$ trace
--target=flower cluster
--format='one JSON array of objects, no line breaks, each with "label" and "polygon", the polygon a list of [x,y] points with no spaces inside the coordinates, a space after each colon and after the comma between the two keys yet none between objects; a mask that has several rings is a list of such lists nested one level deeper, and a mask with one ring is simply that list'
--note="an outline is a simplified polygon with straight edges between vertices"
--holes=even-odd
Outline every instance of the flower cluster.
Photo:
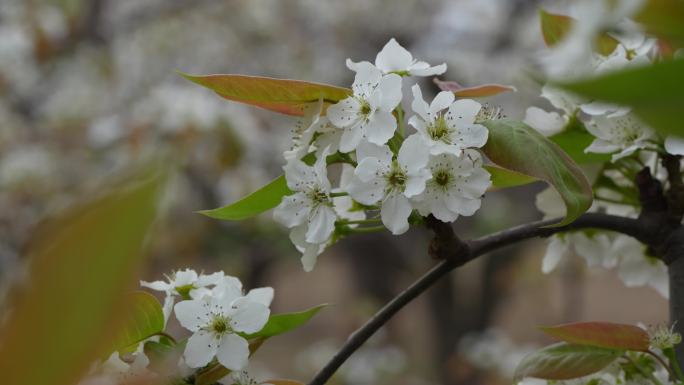
[{"label": "flower cluster", "polygon": [[[247,365],[250,354],[249,344],[245,336],[259,331],[264,327],[270,316],[270,307],[274,294],[273,288],[267,287],[257,288],[245,293],[239,279],[225,274],[221,271],[209,275],[199,274],[193,270],[187,269],[174,272],[164,281],[147,282],[141,281],[141,286],[165,293],[164,310],[165,321],[173,313],[182,327],[192,332],[185,345],[175,368],[166,368],[164,376],[184,376],[215,362],[236,373],[244,380],[249,377],[243,371]],[[150,342],[159,342],[160,336],[154,336],[139,343],[136,349],[123,360],[119,352],[115,352],[86,378],[79,385],[115,384],[152,378],[158,375],[148,369],[150,361],[146,355],[145,343]],[[239,380],[231,377],[231,383]]]},{"label": "flower cluster", "polygon": [[[586,129],[595,139],[584,151],[588,153],[611,154],[612,163],[632,155],[640,150],[663,151],[673,154],[684,155],[684,140],[674,136],[659,138],[653,130],[637,118],[628,107],[581,97],[547,84],[542,89],[541,96],[549,101],[558,111],[548,112],[537,107],[528,107],[524,121],[548,137],[567,130],[571,121],[578,118],[584,121]],[[625,18],[618,22],[614,32],[610,33],[609,37],[616,45],[608,55],[597,52],[589,43],[605,26],[592,24],[600,21],[613,20],[617,17],[627,17],[637,10],[627,1],[618,1],[617,9],[610,8],[607,1],[600,0],[595,2],[584,2],[577,12],[580,14],[573,32],[560,44],[552,49],[543,62],[546,72],[555,80],[570,80],[579,77],[608,73],[622,69],[647,65],[658,59],[660,55],[656,39],[644,35],[635,23]],[[597,12],[612,16],[603,18],[590,15]]]},{"label": "flower cluster", "polygon": [[[353,232],[374,231],[386,228],[396,235],[407,232],[411,218],[431,215],[444,222],[455,221],[459,215],[470,216],[479,209],[481,198],[491,183],[489,174],[483,167],[483,159],[478,149],[486,143],[489,131],[481,123],[483,108],[478,102],[466,99],[455,100],[453,92],[442,91],[429,103],[425,101],[419,84],[412,85],[411,115],[407,123],[417,131],[409,135],[405,131],[402,86],[403,77],[443,74],[447,65],[432,66],[416,59],[392,38],[378,54],[374,64],[367,61],[355,62],[347,59],[347,67],[355,73],[351,96],[325,108],[322,100],[307,107],[304,115],[293,130],[292,145],[284,154],[287,164],[283,167],[288,187],[294,193],[285,197],[273,213],[276,220],[291,229],[290,239],[302,254],[302,263],[306,271],[312,270],[319,254],[340,236]],[[328,176],[328,166],[333,163],[343,163],[338,186],[334,188]]]}]

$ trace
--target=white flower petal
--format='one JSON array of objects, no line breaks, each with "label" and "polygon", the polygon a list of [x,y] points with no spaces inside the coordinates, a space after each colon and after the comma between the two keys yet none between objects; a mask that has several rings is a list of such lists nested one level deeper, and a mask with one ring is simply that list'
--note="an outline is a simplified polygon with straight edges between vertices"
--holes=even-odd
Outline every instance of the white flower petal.
[{"label": "white flower petal", "polygon": [[185,348],[184,355],[185,363],[192,368],[198,368],[207,365],[213,358],[216,354],[218,347],[219,341],[212,333],[202,330],[200,330],[191,336],[188,340]]},{"label": "white flower petal", "polygon": [[198,330],[209,323],[209,312],[210,306],[208,302],[204,300],[187,300],[185,301],[180,301],[175,305],[174,310],[176,317],[181,325],[182,326],[187,329],[194,332]]},{"label": "white flower petal", "polygon": [[478,124],[466,124],[459,126],[454,143],[463,148],[479,148],[485,145],[488,139],[488,130],[485,126]]},{"label": "white flower petal", "polygon": [[395,236],[406,232],[409,228],[408,218],[411,213],[412,209],[408,199],[402,194],[394,193],[386,197],[382,204],[381,211],[381,218],[383,223]]},{"label": "white flower petal", "polygon": [[481,109],[481,104],[471,99],[459,99],[450,105],[447,115],[447,123],[451,118],[456,125],[458,127],[464,124],[472,124],[475,120],[475,118]]},{"label": "white flower petal", "polygon": [[447,91],[442,91],[437,94],[430,105],[429,110],[430,113],[434,114],[440,111],[449,107],[455,101],[455,96],[453,92]]},{"label": "white flower petal", "polygon": [[335,228],[335,222],[337,218],[336,214],[333,208],[328,206],[320,205],[316,209],[308,222],[308,228],[306,236],[306,241],[310,243],[322,243],[327,241],[332,234]]},{"label": "white flower petal", "polygon": [[344,129],[341,138],[340,137],[339,151],[343,153],[348,153],[355,150],[355,149],[359,144],[365,134],[365,127],[362,121],[358,121],[353,125]]},{"label": "white flower petal", "polygon": [[300,225],[306,221],[308,212],[309,212],[308,199],[304,193],[299,192],[292,195],[285,196],[279,205],[274,210],[274,219],[278,222],[287,227],[290,228]]},{"label": "white flower petal", "polygon": [[[425,121],[429,120],[428,112],[430,108],[423,98],[421,90],[419,84],[414,84],[411,89],[413,96],[413,100],[411,106],[412,110],[417,114]],[[408,123],[411,124],[411,119]],[[410,118],[413,119],[414,117]]]},{"label": "white flower petal", "polygon": [[665,149],[669,154],[676,155],[684,155],[684,138],[676,136],[671,135],[666,138],[664,144]]},{"label": "white flower petal", "polygon": [[388,142],[394,135],[397,125],[396,119],[394,117],[391,112],[378,110],[371,116],[365,126],[365,133],[369,142],[379,145],[382,145]]},{"label": "white flower petal", "polygon": [[198,277],[197,273],[191,269],[187,269],[175,272],[173,286],[176,287],[184,286],[193,284],[197,281]]},{"label": "white flower petal", "polygon": [[542,265],[542,271],[544,274],[548,274],[556,268],[563,256],[567,253],[568,247],[567,243],[564,240],[557,236],[553,236],[550,240],[547,247],[546,252],[543,258]]},{"label": "white flower petal", "polygon": [[361,106],[359,102],[356,98],[350,97],[328,107],[326,114],[330,122],[337,127],[342,128],[350,126],[358,120]]},{"label": "white flower petal", "polygon": [[404,140],[397,156],[397,161],[402,167],[410,172],[415,172],[426,167],[429,159],[429,152],[426,145],[419,135],[413,134]]},{"label": "white flower petal", "polygon": [[403,195],[409,198],[416,196],[420,194],[425,190],[426,182],[433,177],[431,173],[426,167],[417,171],[411,172],[408,175],[405,185]]},{"label": "white flower petal", "polygon": [[380,69],[386,73],[396,71],[407,71],[413,62],[413,58],[410,52],[400,45],[398,43],[393,37],[382,49],[376,56],[375,65]]},{"label": "white flower petal", "polygon": [[534,106],[527,108],[523,122],[536,130],[546,137],[552,136],[562,131],[566,124],[566,120],[557,113],[544,111],[543,109]]},{"label": "white flower petal", "polygon": [[253,301],[247,297],[241,297],[232,302],[229,314],[233,330],[250,334],[260,331],[269,319],[270,311],[268,307],[261,303]]},{"label": "white flower petal", "polygon": [[383,77],[382,72],[377,68],[368,62],[363,62],[355,63],[356,73],[355,79],[352,85],[352,89],[355,96],[367,99],[378,85]]},{"label": "white flower petal", "polygon": [[230,333],[223,336],[220,341],[220,344],[216,352],[217,359],[221,365],[230,370],[237,371],[244,369],[247,365],[250,352],[249,351],[249,344],[245,339],[235,334]]},{"label": "white flower petal", "polygon": [[481,199],[464,198],[452,193],[446,200],[446,204],[449,210],[455,213],[465,216],[470,216],[474,214],[481,206]]},{"label": "white flower petal", "polygon": [[271,287],[262,287],[260,288],[256,288],[251,290],[247,293],[246,297],[255,302],[260,303],[269,308],[274,297],[274,289]]},{"label": "white flower petal", "polygon": [[316,173],[313,167],[309,166],[300,160],[297,159],[289,161],[283,168],[288,186],[292,191],[302,191],[308,186],[314,185],[317,182]]},{"label": "white flower petal", "polygon": [[391,112],[402,101],[402,78],[398,75],[394,74],[383,76],[375,91],[381,94],[381,98],[375,107],[387,112]]},{"label": "white flower petal", "polygon": [[391,164],[393,156],[392,152],[388,145],[380,145],[374,144],[366,141],[362,141],[358,146],[356,150],[357,161],[360,163],[366,158],[370,157],[377,158],[382,164],[386,164],[388,166]]},{"label": "white flower petal", "polygon": [[158,291],[167,291],[173,289],[172,285],[166,282],[162,281],[146,282],[148,281],[140,281],[140,286],[145,287]]},{"label": "white flower petal", "polygon": [[619,150],[620,148],[619,146],[606,141],[602,139],[597,138],[583,151],[586,153],[612,153]]},{"label": "white flower petal", "polygon": [[[386,183],[379,178],[371,179],[365,182],[358,177],[356,175],[349,184],[348,187],[348,194],[355,200],[366,205],[371,205],[375,204],[383,198]],[[373,159],[372,157],[367,159]]]},{"label": "white flower petal", "polygon": [[423,63],[428,64],[424,62],[416,62],[409,70],[409,74],[416,76],[431,76],[443,74],[447,69],[446,63],[444,63],[434,66],[429,67],[429,63],[427,68],[421,68]]}]

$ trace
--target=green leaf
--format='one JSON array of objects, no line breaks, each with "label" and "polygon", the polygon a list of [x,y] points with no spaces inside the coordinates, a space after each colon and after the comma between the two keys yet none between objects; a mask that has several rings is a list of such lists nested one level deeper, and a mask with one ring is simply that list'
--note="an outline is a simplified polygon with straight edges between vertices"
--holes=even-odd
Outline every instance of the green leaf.
[{"label": "green leaf", "polygon": [[541,328],[545,333],[569,343],[588,345],[612,349],[640,351],[647,351],[649,348],[649,337],[647,332],[637,326],[622,324],[603,322],[583,322],[581,323],[573,323]]},{"label": "green leaf", "polygon": [[634,20],[642,24],[645,28],[647,32],[655,35],[675,44],[676,48],[684,46],[684,1],[678,0],[647,0],[644,5],[634,18]]},{"label": "green leaf", "polygon": [[493,190],[524,185],[538,181],[536,178],[500,167],[487,165],[483,167],[491,174],[492,188]]},{"label": "green leaf", "polygon": [[126,315],[125,328],[117,339],[115,346],[116,350],[127,349],[125,350],[135,349],[138,343],[146,339],[163,331],[165,322],[162,307],[158,300],[150,294],[142,291],[136,291],[129,296],[129,311]]},{"label": "green leaf", "polygon": [[305,324],[322,309],[329,305],[325,304],[322,304],[300,312],[279,314],[271,315],[267,323],[262,330],[256,333],[243,336],[248,339],[261,338],[268,338],[288,332]]},{"label": "green leaf", "polygon": [[662,134],[675,134],[684,135],[684,126],[681,122],[684,109],[684,99],[681,95],[684,88],[684,57],[673,60],[667,60],[643,67],[635,68],[629,68],[598,77],[579,81],[571,83],[559,84],[559,86],[578,94],[597,100],[611,102],[632,107],[634,112],[646,123]]},{"label": "green leaf", "polygon": [[114,180],[102,193],[90,193],[82,198],[82,203],[67,210],[38,229],[30,242],[25,256],[30,263],[29,282],[12,299],[11,310],[0,332],[0,372],[6,384],[31,384],[72,385],[88,370],[95,359],[105,356],[116,341],[116,337],[125,326],[125,315],[130,311],[125,295],[133,285],[141,264],[142,248],[156,214],[160,192],[165,179],[147,167],[144,174],[136,173],[130,178]]},{"label": "green leaf", "polygon": [[[548,47],[552,47],[562,41],[573,26],[576,20],[568,16],[550,13],[540,8],[540,21],[543,39],[545,43]],[[613,52],[619,43],[615,38],[605,33],[600,33],[596,39],[595,43],[595,47],[598,52],[604,55],[608,55]]]},{"label": "green leaf", "polygon": [[563,131],[548,138],[558,145],[578,164],[601,163],[609,161],[611,158],[610,154],[585,153],[585,149],[594,141],[595,137],[588,132],[584,127],[583,123],[574,116]]},{"label": "green leaf", "polygon": [[299,116],[303,114],[305,105],[315,102],[322,98],[326,105],[333,104],[351,95],[352,91],[349,89],[325,84],[294,80],[278,79],[266,77],[228,74],[224,75],[210,75],[198,76],[180,73],[184,77],[189,80],[212,90],[222,97],[226,99],[260,107],[269,110],[289,115]]},{"label": "green leaf", "polygon": [[489,129],[489,139],[483,150],[489,159],[499,166],[546,181],[559,192],[566,206],[566,218],[555,226],[567,225],[589,209],[592,203],[593,195],[591,186],[582,172],[572,159],[555,144],[524,123],[507,119],[485,121],[483,124]]},{"label": "green leaf", "polygon": [[577,378],[595,373],[606,367],[623,354],[622,350],[609,349],[591,346],[571,344],[561,342],[544,348],[528,355],[522,360],[516,369],[515,376],[517,380],[527,377],[531,377],[552,380],[563,380]]},{"label": "green leaf", "polygon": [[287,184],[283,174],[269,183],[253,193],[242,199],[229,205],[219,208],[210,210],[198,211],[202,214],[217,219],[236,221],[249,218],[273,208],[279,204],[284,196],[292,194]]}]

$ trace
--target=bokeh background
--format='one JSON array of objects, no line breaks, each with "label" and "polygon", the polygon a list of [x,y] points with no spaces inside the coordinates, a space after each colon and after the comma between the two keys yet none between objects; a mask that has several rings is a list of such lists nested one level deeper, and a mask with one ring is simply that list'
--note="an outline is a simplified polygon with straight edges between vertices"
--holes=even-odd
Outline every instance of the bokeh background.
[{"label": "bokeh background", "polygon": [[[371,60],[389,38],[394,37],[417,57],[434,64],[447,62],[449,70],[442,78],[468,85],[494,82],[515,85],[519,92],[490,98],[487,102],[501,106],[508,117],[521,118],[528,105],[548,107],[539,96],[539,85],[535,80],[535,60],[544,48],[537,20],[539,6],[565,14],[571,1],[478,0],[381,1],[243,0],[0,0],[0,293],[5,292],[26,267],[20,253],[37,222],[73,201],[84,188],[100,183],[128,164],[156,153],[165,153],[180,165],[163,203],[163,216],[151,241],[151,252],[142,279],[154,280],[173,270],[189,267],[208,272],[219,270],[239,277],[250,287],[269,285],[276,289],[274,312],[296,311],[321,303],[333,303],[303,329],[270,341],[257,354],[252,365],[256,378],[282,377],[307,380],[376,309],[434,264],[425,253],[430,233],[418,227],[399,237],[377,234],[346,239],[322,254],[314,273],[304,273],[285,229],[273,223],[269,214],[241,223],[218,222],[194,212],[227,204],[257,188],[279,174],[293,119],[227,101],[181,78],[175,70],[197,74],[237,73],[299,79],[348,86],[354,75],[344,65],[345,58]],[[539,267],[545,244],[541,239],[502,250],[463,267],[406,308],[343,368],[335,384],[509,384],[512,370],[526,350],[548,342],[535,326],[582,320],[653,324],[667,320],[667,302],[651,289],[626,289],[613,271],[588,270],[578,257],[568,257],[554,273],[543,276]],[[454,227],[466,239],[541,217],[532,199],[544,186],[537,184],[489,193],[476,217],[459,219]],[[428,78],[420,83],[430,94],[437,91]]]}]

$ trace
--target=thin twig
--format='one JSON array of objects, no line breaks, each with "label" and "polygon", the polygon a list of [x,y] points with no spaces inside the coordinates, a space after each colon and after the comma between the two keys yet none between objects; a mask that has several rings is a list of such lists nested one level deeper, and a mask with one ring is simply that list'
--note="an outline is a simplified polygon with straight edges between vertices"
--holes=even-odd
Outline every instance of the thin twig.
[{"label": "thin twig", "polygon": [[456,244],[458,250],[449,253],[444,250],[430,251],[433,256],[448,256],[405,290],[399,294],[382,308],[358,330],[354,332],[340,349],[309,383],[309,385],[322,385],[326,383],[344,362],[401,309],[429,288],[443,276],[464,263],[489,252],[524,240],[541,236],[549,236],[559,232],[585,228],[596,228],[614,231],[629,235],[641,240],[645,239],[647,233],[636,219],[627,218],[599,213],[589,213],[581,216],[575,221],[569,225],[560,227],[547,227],[559,223],[561,219],[534,222],[509,229],[470,241],[463,244],[453,234],[449,225],[436,223],[429,218],[427,222],[437,235],[436,240],[432,244],[451,245]]}]

